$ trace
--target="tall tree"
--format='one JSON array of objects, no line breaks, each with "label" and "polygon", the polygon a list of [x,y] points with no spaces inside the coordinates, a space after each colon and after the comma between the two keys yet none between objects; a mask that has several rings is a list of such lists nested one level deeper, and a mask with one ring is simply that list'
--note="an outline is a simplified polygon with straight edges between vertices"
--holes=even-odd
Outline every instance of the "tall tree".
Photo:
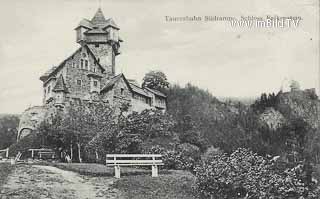
[{"label": "tall tree", "polygon": [[163,72],[159,71],[151,71],[147,73],[146,73],[143,79],[142,87],[147,87],[152,89],[159,90],[166,88],[169,88],[169,83],[166,76]]}]

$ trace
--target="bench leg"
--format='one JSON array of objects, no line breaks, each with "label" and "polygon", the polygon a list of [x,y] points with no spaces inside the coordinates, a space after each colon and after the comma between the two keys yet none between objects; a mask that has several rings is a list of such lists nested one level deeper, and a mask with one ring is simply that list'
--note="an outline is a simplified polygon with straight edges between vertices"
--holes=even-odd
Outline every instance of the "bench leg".
[{"label": "bench leg", "polygon": [[115,178],[120,178],[120,166],[115,166]]},{"label": "bench leg", "polygon": [[158,166],[156,165],[152,165],[152,177],[158,177]]}]

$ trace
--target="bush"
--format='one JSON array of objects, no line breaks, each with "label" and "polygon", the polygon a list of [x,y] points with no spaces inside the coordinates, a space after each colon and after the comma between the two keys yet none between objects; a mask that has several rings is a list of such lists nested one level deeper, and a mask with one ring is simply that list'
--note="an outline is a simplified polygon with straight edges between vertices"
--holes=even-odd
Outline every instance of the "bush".
[{"label": "bush", "polygon": [[272,162],[246,149],[238,149],[229,156],[223,154],[217,155],[210,159],[211,160],[204,161],[198,166],[195,169],[197,180],[197,188],[201,196],[206,198],[240,198],[244,197],[249,198],[297,198],[301,197],[306,198],[317,198],[317,192],[313,187],[308,186],[299,179],[299,170],[296,168],[288,169],[283,172],[277,172]]},{"label": "bush", "polygon": [[31,156],[31,153],[28,152],[28,149],[33,148],[39,148],[43,147],[42,145],[41,138],[37,133],[33,132],[20,140],[16,143],[14,144],[9,147],[9,156],[15,156],[19,153],[17,152],[21,152],[23,156],[23,158]]},{"label": "bush", "polygon": [[158,145],[152,147],[144,152],[147,153],[162,154],[163,156],[164,167],[168,169],[190,170],[193,170],[196,164],[200,159],[200,149],[196,146],[189,144],[181,144],[177,146],[176,150],[168,149],[161,147]]},{"label": "bush", "polygon": [[217,155],[221,155],[223,152],[218,148],[216,148],[212,146],[210,147],[201,155],[201,159],[204,160],[210,160],[216,156]]}]

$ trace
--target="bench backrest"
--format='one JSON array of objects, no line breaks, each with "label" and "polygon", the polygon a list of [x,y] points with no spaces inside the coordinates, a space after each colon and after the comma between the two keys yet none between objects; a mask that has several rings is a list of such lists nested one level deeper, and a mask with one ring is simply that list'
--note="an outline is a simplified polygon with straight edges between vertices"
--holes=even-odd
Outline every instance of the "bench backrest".
[{"label": "bench backrest", "polygon": [[112,164],[116,165],[127,164],[147,165],[154,164],[162,164],[162,160],[160,158],[163,156],[159,154],[107,154],[106,157],[106,164],[108,165]]}]

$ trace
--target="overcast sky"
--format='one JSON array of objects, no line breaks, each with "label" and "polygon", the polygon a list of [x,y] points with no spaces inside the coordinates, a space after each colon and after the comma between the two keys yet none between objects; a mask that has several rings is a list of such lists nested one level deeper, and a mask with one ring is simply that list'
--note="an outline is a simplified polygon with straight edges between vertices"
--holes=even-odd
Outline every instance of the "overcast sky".
[{"label": "overcast sky", "polygon": [[[121,47],[122,54],[117,56],[116,65],[117,73],[123,72],[129,78],[135,78],[140,82],[145,73],[151,70],[162,70],[167,76],[170,82],[183,85],[190,82],[202,88],[207,89],[215,96],[231,96],[236,97],[257,96],[263,92],[277,92],[285,78],[298,80],[303,88],[318,87],[319,65],[319,0],[313,0],[200,0],[160,0],[102,0],[101,6],[106,18],[112,17],[120,28],[120,36],[124,41]],[[8,1],[0,0],[0,20],[1,24],[0,39],[0,113],[20,113],[31,105],[41,105],[42,91],[42,83],[39,79],[40,75],[54,65],[58,65],[62,61],[79,47],[75,40],[76,35],[74,29],[82,18],[92,18],[99,6],[99,0],[32,0],[24,1],[12,0]],[[177,17],[188,16],[214,16],[237,17],[246,16],[265,17],[266,15],[289,16],[301,16],[303,20],[299,24],[299,28],[232,28],[229,22],[193,22],[189,21],[181,22],[167,22],[165,16]]]}]

